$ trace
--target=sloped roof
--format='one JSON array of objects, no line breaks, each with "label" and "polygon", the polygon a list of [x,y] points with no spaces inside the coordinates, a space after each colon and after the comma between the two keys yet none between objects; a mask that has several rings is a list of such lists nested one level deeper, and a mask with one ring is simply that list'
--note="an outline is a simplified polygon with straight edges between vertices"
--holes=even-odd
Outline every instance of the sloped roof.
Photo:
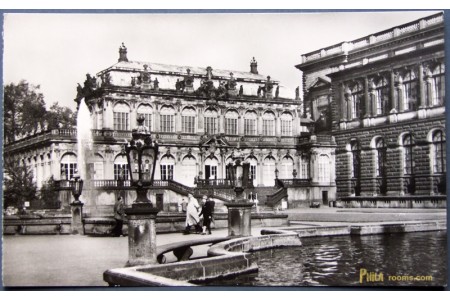
[{"label": "sloped roof", "polygon": [[[207,74],[206,67],[181,66],[157,63],[146,62],[136,61],[129,61],[127,62],[123,61],[117,63],[110,67],[100,72],[101,73],[108,70],[115,69],[120,69],[134,71],[139,71],[144,70],[144,65],[148,66],[147,70],[151,72],[161,72],[174,73],[177,75],[183,75],[187,74],[187,69],[189,68],[192,75],[203,75],[203,76]],[[255,74],[249,72],[245,72],[233,70],[228,70],[214,69],[213,67],[212,72],[213,76],[217,76],[229,78],[232,71],[234,78],[242,78],[256,80],[261,80],[265,81],[267,79],[267,75]],[[277,81],[272,78],[271,79],[273,81]]]}]

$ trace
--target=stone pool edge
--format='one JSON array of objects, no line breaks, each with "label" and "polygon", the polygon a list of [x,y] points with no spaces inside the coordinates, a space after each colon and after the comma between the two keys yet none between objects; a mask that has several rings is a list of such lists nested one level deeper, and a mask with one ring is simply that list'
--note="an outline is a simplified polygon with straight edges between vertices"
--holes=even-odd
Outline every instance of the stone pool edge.
[{"label": "stone pool edge", "polygon": [[400,222],[385,224],[356,224],[329,226],[298,227],[294,226],[282,228],[262,228],[261,236],[236,238],[215,244],[208,249],[208,258],[185,261],[164,265],[146,265],[129,268],[110,269],[104,272],[104,280],[111,286],[144,286],[167,287],[171,286],[188,287],[199,286],[190,282],[199,282],[238,275],[251,272],[255,272],[259,269],[250,252],[281,247],[302,246],[300,238],[346,235],[368,235],[446,230],[446,219],[437,221],[424,221]]}]

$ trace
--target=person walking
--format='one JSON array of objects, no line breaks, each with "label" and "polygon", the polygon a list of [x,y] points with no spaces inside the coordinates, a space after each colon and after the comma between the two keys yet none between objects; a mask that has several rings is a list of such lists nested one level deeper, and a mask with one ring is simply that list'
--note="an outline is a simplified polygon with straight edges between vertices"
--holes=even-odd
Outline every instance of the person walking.
[{"label": "person walking", "polygon": [[202,235],[205,235],[207,230],[209,235],[210,233],[211,235],[211,223],[213,219],[213,217],[215,202],[211,200],[210,201],[210,197],[204,196],[204,203],[202,207],[202,212],[201,210],[200,216],[204,215],[203,216],[204,219],[203,224],[203,230]]},{"label": "person walking", "polygon": [[199,224],[200,220],[198,212],[198,208],[199,208],[198,202],[196,198],[194,198],[192,194],[189,194],[189,199],[186,211],[186,227],[183,233],[185,234],[189,234],[191,226],[195,226],[197,232],[201,232],[201,228]]},{"label": "person walking", "polygon": [[119,196],[114,206],[114,212],[115,226],[112,231],[113,236],[118,237],[119,237],[123,234],[122,230],[124,217],[124,204],[122,199],[123,198]]}]

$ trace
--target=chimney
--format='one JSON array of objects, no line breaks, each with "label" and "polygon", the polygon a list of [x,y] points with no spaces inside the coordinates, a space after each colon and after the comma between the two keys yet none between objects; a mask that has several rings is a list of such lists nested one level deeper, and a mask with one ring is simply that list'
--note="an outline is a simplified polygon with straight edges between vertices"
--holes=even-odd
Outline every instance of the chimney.
[{"label": "chimney", "polygon": [[128,62],[127,55],[127,49],[122,41],[122,46],[119,47],[119,57],[118,62],[122,62],[123,61]]},{"label": "chimney", "polygon": [[257,63],[254,57],[253,58],[250,64],[250,72],[254,74],[258,74],[257,65]]}]

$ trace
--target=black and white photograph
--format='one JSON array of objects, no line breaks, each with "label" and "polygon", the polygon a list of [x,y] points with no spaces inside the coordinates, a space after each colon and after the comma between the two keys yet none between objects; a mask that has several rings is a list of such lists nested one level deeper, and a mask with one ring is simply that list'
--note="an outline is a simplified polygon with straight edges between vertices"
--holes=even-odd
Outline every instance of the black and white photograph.
[{"label": "black and white photograph", "polygon": [[3,79],[2,286],[8,288],[102,288],[108,290],[155,287],[194,290],[207,288],[252,289],[264,287],[279,288],[448,289],[447,218],[445,37],[447,10],[311,11],[174,11],[163,11],[69,12],[3,12]]}]

